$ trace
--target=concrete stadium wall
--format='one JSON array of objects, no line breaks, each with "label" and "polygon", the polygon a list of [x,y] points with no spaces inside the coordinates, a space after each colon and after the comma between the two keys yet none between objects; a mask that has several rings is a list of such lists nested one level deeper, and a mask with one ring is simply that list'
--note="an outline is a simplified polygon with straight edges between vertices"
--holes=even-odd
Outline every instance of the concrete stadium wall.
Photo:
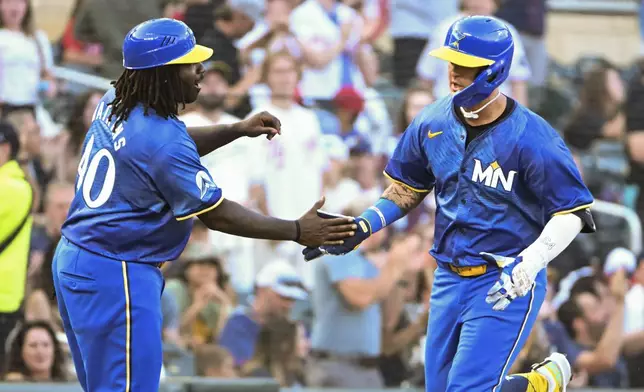
[{"label": "concrete stadium wall", "polygon": [[564,64],[570,64],[574,62],[582,55],[600,55],[621,66],[628,65],[639,56],[641,43],[638,16],[634,14],[601,15],[559,12],[551,12],[547,18],[547,37],[546,41],[548,52],[555,60]]}]

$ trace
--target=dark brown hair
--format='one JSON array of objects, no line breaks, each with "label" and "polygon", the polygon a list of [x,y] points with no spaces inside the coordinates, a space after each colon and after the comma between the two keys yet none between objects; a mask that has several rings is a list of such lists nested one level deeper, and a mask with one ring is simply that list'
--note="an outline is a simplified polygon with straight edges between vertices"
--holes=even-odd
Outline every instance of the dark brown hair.
[{"label": "dark brown hair", "polygon": [[195,367],[196,375],[200,377],[205,377],[206,373],[209,368],[215,368],[219,369],[227,358],[232,358],[232,356],[225,348],[212,344],[204,344],[196,347],[194,351],[195,357]]},{"label": "dark brown hair", "polygon": [[[253,357],[244,367],[243,372],[248,374],[258,369],[265,369],[284,386],[290,386],[297,377],[296,370],[293,364],[297,359],[296,349],[297,345],[297,324],[289,321],[284,318],[278,317],[268,321],[260,330],[255,348],[255,353]],[[275,369],[280,369],[280,375],[274,373]]]},{"label": "dark brown hair", "polygon": [[619,72],[616,66],[606,61],[595,66],[584,75],[584,79],[580,94],[579,111],[586,113],[592,113],[596,115],[600,115],[607,119],[611,118],[614,113],[609,113],[613,108],[611,105],[611,98],[608,90],[607,81],[607,75],[610,70]]},{"label": "dark brown hair", "polygon": [[432,92],[425,88],[420,86],[412,86],[406,90],[405,96],[398,114],[397,122],[397,126],[395,130],[395,134],[400,135],[404,133],[406,129],[409,125],[409,121],[407,121],[406,114],[409,104],[409,100],[412,95],[417,93],[421,93],[429,95],[433,98]]},{"label": "dark brown hair", "polygon": [[27,333],[33,329],[42,329],[46,331],[52,341],[54,355],[51,372],[52,381],[66,381],[65,366],[65,362],[60,344],[56,338],[54,331],[50,324],[44,321],[32,321],[26,323],[21,326],[12,342],[8,355],[5,374],[14,373],[18,373],[28,378],[32,376],[30,371],[26,364],[22,355],[23,348],[25,344]]}]

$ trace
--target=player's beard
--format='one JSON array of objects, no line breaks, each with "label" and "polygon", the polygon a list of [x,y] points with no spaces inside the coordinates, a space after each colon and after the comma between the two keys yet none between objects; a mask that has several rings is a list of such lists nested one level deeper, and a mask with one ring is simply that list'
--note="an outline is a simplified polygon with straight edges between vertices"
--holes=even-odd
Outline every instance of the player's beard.
[{"label": "player's beard", "polygon": [[201,107],[206,111],[214,111],[222,108],[224,104],[225,97],[221,95],[215,94],[200,94],[197,98],[197,104]]}]

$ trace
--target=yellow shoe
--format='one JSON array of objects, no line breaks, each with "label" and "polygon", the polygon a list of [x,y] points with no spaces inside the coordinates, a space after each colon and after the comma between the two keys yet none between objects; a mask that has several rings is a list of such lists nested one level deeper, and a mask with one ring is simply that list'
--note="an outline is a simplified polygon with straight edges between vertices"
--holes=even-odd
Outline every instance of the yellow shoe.
[{"label": "yellow shoe", "polygon": [[572,377],[571,365],[564,355],[560,353],[553,353],[542,362],[533,366],[531,370],[545,377],[548,381],[548,392],[565,392],[568,384],[571,381]]}]

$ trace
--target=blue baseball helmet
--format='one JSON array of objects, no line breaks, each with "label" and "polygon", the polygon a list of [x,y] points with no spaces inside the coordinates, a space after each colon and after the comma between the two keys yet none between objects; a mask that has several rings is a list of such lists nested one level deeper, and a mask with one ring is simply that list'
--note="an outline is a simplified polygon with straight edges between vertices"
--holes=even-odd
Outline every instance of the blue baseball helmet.
[{"label": "blue baseball helmet", "polygon": [[507,79],[512,61],[514,46],[512,34],[506,25],[501,21],[493,17],[485,16],[470,16],[457,21],[450,27],[443,46],[430,52],[430,55],[460,66],[473,68],[486,67],[475,79],[471,85],[458,92],[454,97],[454,102],[459,106],[467,108],[472,107],[484,100]]},{"label": "blue baseball helmet", "polygon": [[136,70],[152,68],[172,64],[188,64],[201,63],[212,56],[213,50],[204,46],[197,45],[194,33],[185,23],[177,20],[166,18],[148,20],[136,26],[127,34],[124,40],[122,49],[123,53],[123,64],[126,69]]}]

